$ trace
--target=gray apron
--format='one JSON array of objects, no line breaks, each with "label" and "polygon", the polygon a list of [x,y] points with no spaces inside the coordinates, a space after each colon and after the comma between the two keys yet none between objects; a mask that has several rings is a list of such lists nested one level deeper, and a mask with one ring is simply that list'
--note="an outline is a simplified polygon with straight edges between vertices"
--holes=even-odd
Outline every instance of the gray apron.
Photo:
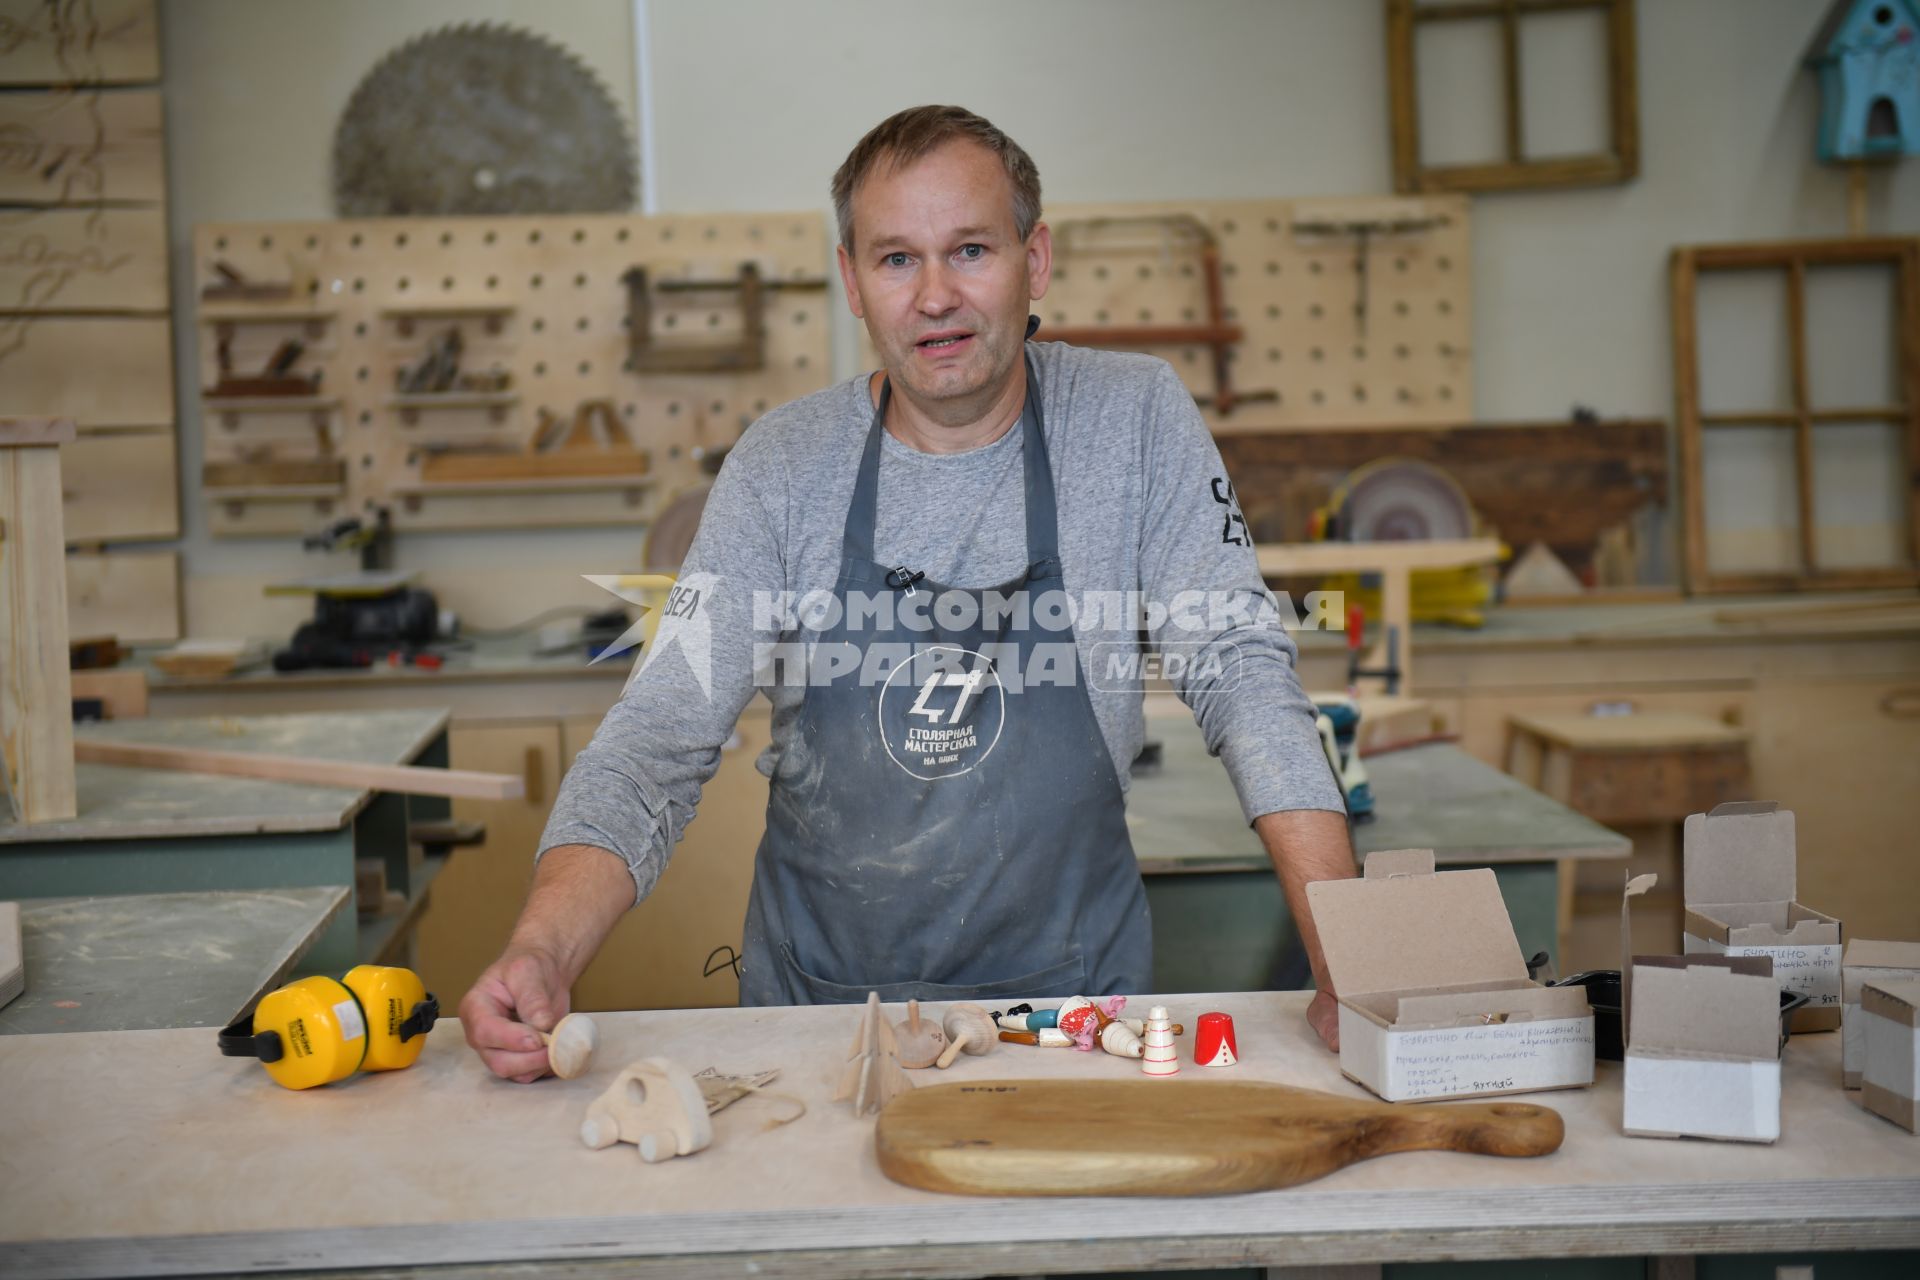
[{"label": "gray apron", "polygon": [[[1111,755],[1094,716],[1069,625],[1055,613],[1043,627],[1037,601],[1062,590],[1054,493],[1034,364],[1027,360],[1028,393],[1021,421],[1028,567],[1021,579],[984,591],[951,588],[873,559],[879,469],[890,387],[882,387],[847,516],[836,595],[840,616],[821,631],[818,651],[864,660],[830,681],[810,680],[772,787],[746,918],[740,992],[742,1005],[857,1003],[876,990],[885,1001],[1088,996],[1147,991],[1151,972],[1150,912],[1124,819],[1123,796]],[[892,610],[854,612],[851,603],[889,597]],[[1024,592],[1030,608],[988,607]],[[916,629],[902,615],[922,609],[929,624]]]}]

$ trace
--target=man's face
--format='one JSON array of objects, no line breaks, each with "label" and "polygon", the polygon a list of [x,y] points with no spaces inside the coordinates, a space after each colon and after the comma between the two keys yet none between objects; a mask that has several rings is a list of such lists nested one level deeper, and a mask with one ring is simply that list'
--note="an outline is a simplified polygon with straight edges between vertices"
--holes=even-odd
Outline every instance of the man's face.
[{"label": "man's face", "polygon": [[942,145],[906,169],[869,173],[852,197],[853,250],[839,249],[839,262],[853,315],[863,319],[894,385],[934,417],[958,426],[975,420],[990,410],[1021,360],[1029,302],[1044,295],[1051,271],[1050,233],[1042,223],[1021,243],[1013,219],[1013,188],[999,160],[985,148],[964,140]]}]

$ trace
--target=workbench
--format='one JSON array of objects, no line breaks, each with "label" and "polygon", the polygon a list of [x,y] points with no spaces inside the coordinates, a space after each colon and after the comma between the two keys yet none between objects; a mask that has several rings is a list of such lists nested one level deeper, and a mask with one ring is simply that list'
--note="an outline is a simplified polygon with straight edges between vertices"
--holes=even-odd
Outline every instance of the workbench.
[{"label": "workbench", "polygon": [[[831,1099],[859,1011],[831,1007],[599,1014],[600,1047],[586,1076],[522,1086],[489,1078],[452,1020],[441,1021],[416,1066],[296,1094],[275,1086],[256,1063],[220,1058],[203,1030],[0,1038],[0,1271],[14,1277],[173,1275],[540,1262],[513,1276],[953,1276],[1215,1265],[1328,1265],[1413,1260],[1920,1248],[1920,1140],[1869,1113],[1839,1088],[1838,1035],[1796,1036],[1786,1051],[1782,1138],[1773,1146],[1633,1139],[1620,1135],[1621,1067],[1602,1062],[1594,1088],[1526,1095],[1564,1115],[1567,1139],[1556,1154],[1526,1161],[1433,1152],[1379,1157],[1289,1190],[1204,1199],[1089,1198],[1067,1201],[939,1196],[890,1183],[876,1167],[871,1123]],[[655,1055],[731,1073],[781,1067],[773,1086],[801,1098],[807,1115],[781,1128],[768,1123],[789,1110],[775,1099],[746,1098],[714,1117],[714,1145],[697,1155],[648,1166],[629,1145],[589,1151],[577,1135],[586,1106],[630,1059]],[[1304,1023],[1305,993],[1135,998],[1130,1012],[1160,1001],[1189,1026],[1208,1008],[1233,1014],[1243,1061],[1222,1078],[1268,1080],[1362,1097]],[[1042,1076],[1140,1078],[1132,1060],[1005,1046],[941,1073],[914,1073],[920,1083]],[[1201,1087],[1188,1036],[1180,1039],[1183,1071],[1167,1090]]]},{"label": "workbench", "polygon": [[[355,857],[384,858],[388,885],[417,900],[428,868],[407,840],[409,822],[444,820],[450,810],[444,799],[345,787],[327,787],[207,774],[85,763],[75,766],[79,813],[75,819],[35,824],[0,823],[0,899],[273,888],[355,884]],[[448,754],[445,710],[390,710],[265,716],[217,716],[115,721],[76,726],[76,738],[262,752],[376,764],[412,764],[445,767]],[[344,970],[365,957],[354,918],[345,913],[335,918],[313,948],[310,960],[316,969]]]},{"label": "workbench", "polygon": [[[1277,879],[1259,837],[1245,821],[1230,778],[1221,763],[1208,755],[1199,730],[1182,705],[1148,719],[1148,740],[1162,743],[1160,766],[1134,772],[1126,817],[1154,914],[1155,984],[1165,989],[1259,990],[1271,987],[1277,966],[1296,934]],[[1631,842],[1446,743],[1431,743],[1370,757],[1366,762],[1376,799],[1375,817],[1350,829],[1358,857],[1380,849],[1432,848],[1441,867],[1492,866],[1525,957],[1543,950],[1556,957],[1559,859],[1626,859]]]},{"label": "workbench", "polygon": [[145,1030],[182,1027],[222,1027],[289,976],[328,925],[348,907],[350,890],[344,885],[266,891],[121,895],[108,897],[26,899],[20,903],[27,989],[0,1010],[0,1034]]}]

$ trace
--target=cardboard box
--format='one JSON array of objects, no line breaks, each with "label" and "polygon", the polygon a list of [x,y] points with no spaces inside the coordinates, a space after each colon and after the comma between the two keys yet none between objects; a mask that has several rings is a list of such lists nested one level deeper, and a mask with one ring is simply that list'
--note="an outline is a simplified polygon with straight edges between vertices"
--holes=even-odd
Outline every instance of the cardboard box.
[{"label": "cardboard box", "polygon": [[1624,992],[1626,1036],[1623,1130],[1630,1136],[1690,1137],[1770,1143],[1779,1137],[1781,1076],[1780,995],[1768,956],[1634,956]]},{"label": "cardboard box", "polygon": [[1531,981],[1494,875],[1488,868],[1435,873],[1431,850],[1378,851],[1366,860],[1364,878],[1312,883],[1306,892],[1339,1006],[1340,1061],[1343,1073],[1388,1101],[1476,1096],[1591,1085],[1594,1072],[1592,1012],[1582,988],[1548,988]]},{"label": "cardboard box", "polygon": [[1859,1011],[1860,994],[1863,983],[1920,977],[1920,942],[1881,941],[1855,938],[1846,944],[1842,968],[1843,1086],[1849,1089],[1860,1089],[1865,1057],[1865,1034]]},{"label": "cardboard box", "polygon": [[1809,1002],[1793,1014],[1793,1032],[1836,1030],[1841,1022],[1841,922],[1798,903],[1794,815],[1770,802],[1724,803],[1706,814],[1693,814],[1685,820],[1683,838],[1684,952],[1770,957],[1775,977],[1783,986],[1807,994]]},{"label": "cardboard box", "polygon": [[1862,1103],[1868,1109],[1913,1132],[1920,1133],[1920,978],[1873,980],[1862,985],[1860,1011],[1864,1026],[1865,1050]]}]

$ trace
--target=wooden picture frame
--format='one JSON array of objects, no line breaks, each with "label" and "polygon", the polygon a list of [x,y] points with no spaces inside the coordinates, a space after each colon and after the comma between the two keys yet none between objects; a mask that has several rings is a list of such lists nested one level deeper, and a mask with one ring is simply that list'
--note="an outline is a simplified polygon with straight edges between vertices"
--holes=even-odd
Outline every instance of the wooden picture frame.
[{"label": "wooden picture frame", "polygon": [[[1684,511],[1684,556],[1689,590],[1698,593],[1920,586],[1920,239],[1884,237],[1675,247],[1671,262],[1675,410]],[[1715,428],[1756,426],[1792,429],[1800,563],[1798,570],[1770,572],[1717,572],[1709,562],[1704,463],[1704,432]],[[1892,424],[1903,430],[1906,480],[1906,563],[1881,567],[1821,568],[1814,495],[1814,431],[1825,424]],[[1696,288],[1701,272],[1776,271],[1784,273],[1791,409],[1754,409],[1702,412]],[[1811,268],[1877,265],[1893,267],[1896,328],[1892,342],[1900,403],[1816,408],[1810,400],[1806,287]]]},{"label": "wooden picture frame", "polygon": [[[1634,0],[1447,0],[1420,4],[1419,0],[1385,0],[1392,148],[1396,190],[1403,193],[1492,191],[1530,188],[1618,184],[1631,180],[1638,173],[1637,65]],[[1603,11],[1607,27],[1608,148],[1601,153],[1526,159],[1521,67],[1521,25],[1527,17],[1586,10]],[[1436,22],[1498,21],[1502,46],[1505,159],[1480,163],[1435,166],[1422,163],[1418,94],[1417,45],[1420,28]]]}]

